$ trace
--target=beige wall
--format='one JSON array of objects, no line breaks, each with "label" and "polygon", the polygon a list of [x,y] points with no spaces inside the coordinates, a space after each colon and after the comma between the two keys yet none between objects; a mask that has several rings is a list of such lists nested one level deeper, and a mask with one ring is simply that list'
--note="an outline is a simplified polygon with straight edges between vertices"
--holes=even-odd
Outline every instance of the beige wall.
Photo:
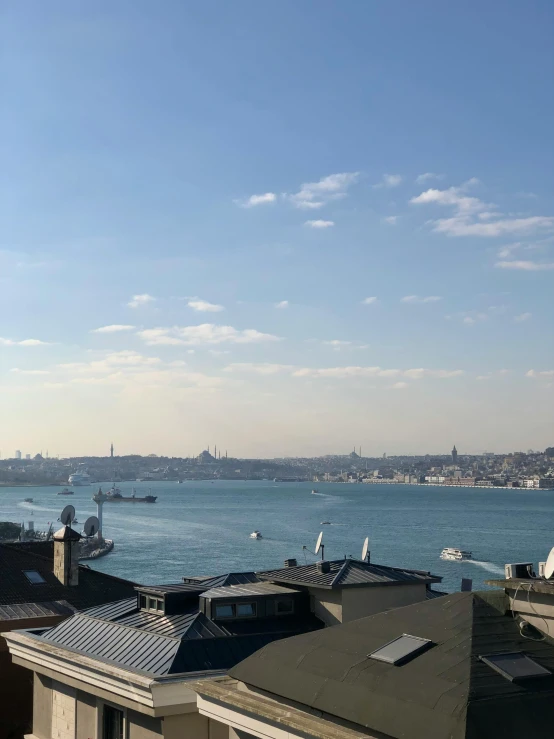
[{"label": "beige wall", "polygon": [[52,719],[52,681],[47,677],[34,673],[33,700],[33,734],[40,739],[51,739]]},{"label": "beige wall", "polygon": [[311,609],[314,614],[328,626],[330,626],[342,623],[343,619],[342,590],[328,590],[321,588],[316,588],[310,587],[309,590],[311,598]]},{"label": "beige wall", "polygon": [[[507,591],[509,596],[510,606],[513,611],[516,612],[533,626],[549,636],[554,637],[554,598],[549,594],[534,592],[527,592],[527,587],[522,587],[516,591],[512,590]],[[514,595],[518,596],[514,599]]]},{"label": "beige wall", "polygon": [[163,720],[162,730],[164,739],[219,739],[219,737],[210,735],[210,722],[208,718],[197,713],[190,713],[165,717]]},{"label": "beige wall", "polygon": [[127,739],[159,739],[162,734],[162,722],[160,718],[151,717],[131,710],[127,711],[128,728]]},{"label": "beige wall", "polygon": [[342,617],[344,623],[387,610],[423,601],[426,597],[426,584],[414,584],[412,585],[405,585],[345,588],[342,593]]},{"label": "beige wall", "polygon": [[76,739],[95,739],[96,735],[96,724],[97,720],[96,705],[96,697],[83,691],[78,690],[77,693],[77,711],[76,734]]}]

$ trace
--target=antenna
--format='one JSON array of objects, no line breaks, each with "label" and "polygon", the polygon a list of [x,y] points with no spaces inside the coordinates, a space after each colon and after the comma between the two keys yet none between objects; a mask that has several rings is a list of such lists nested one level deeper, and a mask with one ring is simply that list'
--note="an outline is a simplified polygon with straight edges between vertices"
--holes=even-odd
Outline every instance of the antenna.
[{"label": "antenna", "polygon": [[321,558],[323,561],[324,555],[324,546],[322,542],[323,536],[323,532],[320,532],[316,544],[315,552],[316,556],[321,550]]},{"label": "antenna", "polygon": [[75,510],[73,505],[67,505],[63,510],[60,516],[60,520],[64,526],[70,526],[72,522],[75,518]]},{"label": "antenna", "polygon": [[362,561],[367,561],[368,563],[370,562],[369,541],[369,537],[366,537],[363,544],[362,553]]},{"label": "antenna", "polygon": [[544,575],[547,580],[553,577],[554,571],[554,548],[552,548],[548,556],[545,566]]},{"label": "antenna", "polygon": [[92,537],[96,535],[99,530],[99,519],[95,516],[90,516],[86,521],[84,525],[84,534],[88,537]]}]

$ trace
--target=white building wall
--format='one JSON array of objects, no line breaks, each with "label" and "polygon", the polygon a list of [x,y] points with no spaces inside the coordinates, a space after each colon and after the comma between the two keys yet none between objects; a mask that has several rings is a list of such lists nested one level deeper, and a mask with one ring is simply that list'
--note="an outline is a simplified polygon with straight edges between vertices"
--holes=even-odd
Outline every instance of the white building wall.
[{"label": "white building wall", "polygon": [[76,715],[76,690],[56,681],[53,681],[52,698],[52,739],[75,739]]}]

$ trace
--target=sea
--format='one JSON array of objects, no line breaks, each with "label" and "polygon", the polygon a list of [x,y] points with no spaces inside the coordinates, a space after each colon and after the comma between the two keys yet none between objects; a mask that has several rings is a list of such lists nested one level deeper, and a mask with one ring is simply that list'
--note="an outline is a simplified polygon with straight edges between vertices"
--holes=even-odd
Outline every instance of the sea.
[{"label": "sea", "polygon": [[[93,568],[143,584],[179,582],[183,576],[197,576],[281,567],[285,558],[296,558],[299,564],[317,561],[314,549],[318,535],[322,530],[325,559],[361,558],[363,542],[368,536],[371,561],[380,564],[426,570],[444,578],[436,588],[451,592],[459,590],[462,578],[472,579],[474,589],[486,589],[485,580],[503,576],[505,562],[543,562],[554,544],[554,490],[480,489],[425,486],[317,483],[315,493],[313,483],[283,483],[268,481],[207,481],[118,483],[124,495],[157,494],[157,503],[104,503],[104,536],[115,541],[114,551],[102,558],[88,563]],[[80,531],[87,517],[96,513],[96,505],[91,499],[99,486],[75,487],[73,496],[58,496],[59,487],[0,487],[0,521],[34,522],[35,529],[46,530],[51,522],[58,528],[60,512],[66,504],[74,505]],[[474,552],[472,561],[452,562],[439,559],[442,548],[456,547]],[[263,538],[257,541],[248,537],[253,530],[259,530]],[[111,487],[112,482],[101,483],[104,491]]]}]

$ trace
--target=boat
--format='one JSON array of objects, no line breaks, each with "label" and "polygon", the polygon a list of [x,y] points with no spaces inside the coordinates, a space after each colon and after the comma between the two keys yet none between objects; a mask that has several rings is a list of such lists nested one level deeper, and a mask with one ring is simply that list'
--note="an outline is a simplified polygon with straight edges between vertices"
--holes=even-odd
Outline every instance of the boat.
[{"label": "boat", "polygon": [[260,540],[258,539],[262,539],[262,536],[260,532],[256,530],[250,534],[250,538]]},{"label": "boat", "polygon": [[331,525],[331,522],[329,521],[323,521],[319,524],[322,525]]},{"label": "boat", "polygon": [[120,488],[116,487],[115,483],[113,483],[112,487],[108,493],[108,494],[111,492],[113,494],[122,492]]},{"label": "boat", "polygon": [[183,484],[183,480],[178,480],[178,484]]},{"label": "boat", "polygon": [[313,494],[319,494],[317,489],[314,489],[310,492]]},{"label": "boat", "polygon": [[25,497],[24,502],[33,503],[33,498],[26,498]]},{"label": "boat", "polygon": [[446,548],[442,550],[440,557],[442,559],[454,561],[461,561],[468,560],[472,559],[472,554],[470,551],[466,551],[456,548]]},{"label": "boat", "polygon": [[74,492],[69,490],[66,486],[62,491],[58,492],[57,495],[74,495]]},{"label": "boat", "polygon": [[91,480],[89,474],[85,472],[75,472],[70,475],[68,479],[68,483],[73,486],[86,486],[90,485]]},{"label": "boat", "polygon": [[123,496],[119,490],[120,489],[114,487],[106,493],[105,502],[134,502],[155,503],[157,499],[157,496],[149,495],[142,497],[137,497],[135,488],[134,487],[132,496]]}]

